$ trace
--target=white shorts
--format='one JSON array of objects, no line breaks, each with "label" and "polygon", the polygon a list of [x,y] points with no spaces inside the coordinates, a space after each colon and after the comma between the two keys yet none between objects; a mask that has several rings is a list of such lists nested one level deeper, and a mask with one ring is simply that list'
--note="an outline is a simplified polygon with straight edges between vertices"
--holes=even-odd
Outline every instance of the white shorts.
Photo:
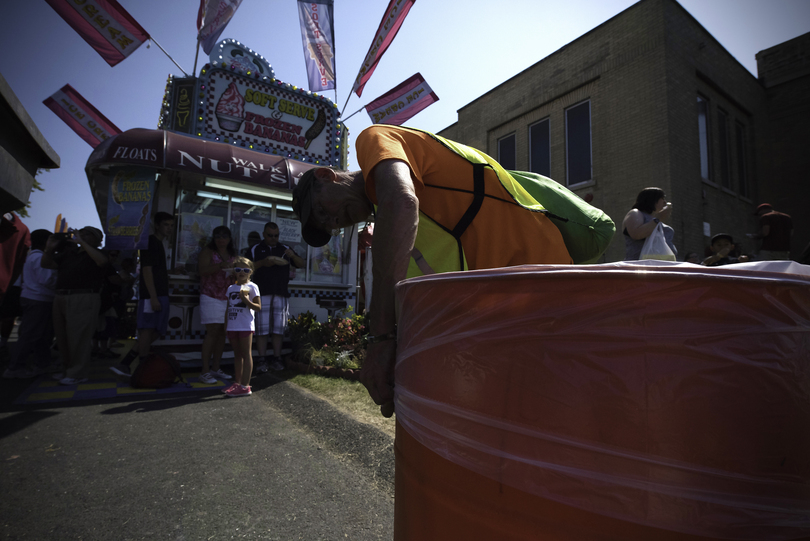
[{"label": "white shorts", "polygon": [[202,324],[224,324],[227,310],[227,300],[220,300],[201,294],[199,306],[200,312],[200,320]]},{"label": "white shorts", "polygon": [[287,326],[287,322],[289,317],[289,299],[284,297],[272,295],[261,296],[261,311],[255,313],[255,335],[260,336],[272,334],[283,334]]}]

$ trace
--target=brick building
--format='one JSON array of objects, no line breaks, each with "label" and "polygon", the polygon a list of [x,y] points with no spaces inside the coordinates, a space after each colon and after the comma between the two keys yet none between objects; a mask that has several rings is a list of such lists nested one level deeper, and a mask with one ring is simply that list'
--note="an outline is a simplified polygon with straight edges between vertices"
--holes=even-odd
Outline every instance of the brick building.
[{"label": "brick building", "polygon": [[[761,202],[768,202],[794,218],[793,257],[797,257],[810,241],[810,220],[798,205],[810,201],[808,137],[810,130],[807,97],[810,84],[810,33],[757,54],[760,79],[753,76],[674,0],[642,0],[459,110],[457,122],[439,133],[443,136],[476,147],[495,157],[508,168],[537,171],[562,183],[609,214],[620,228],[622,219],[643,187],[656,186],[664,189],[673,204],[672,224],[680,260],[689,251],[703,252],[710,238],[703,233],[731,233],[745,254],[758,251],[758,242],[744,238],[759,227],[752,211]],[[624,239],[619,230],[605,256],[605,262],[624,259]]]}]

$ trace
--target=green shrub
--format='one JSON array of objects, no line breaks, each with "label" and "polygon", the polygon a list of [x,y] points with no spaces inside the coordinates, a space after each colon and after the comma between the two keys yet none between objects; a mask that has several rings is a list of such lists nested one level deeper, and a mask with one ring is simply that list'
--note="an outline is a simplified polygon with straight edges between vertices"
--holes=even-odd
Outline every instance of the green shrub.
[{"label": "green shrub", "polygon": [[294,356],[297,361],[320,366],[335,366],[341,368],[360,368],[365,357],[367,328],[365,315],[353,314],[353,308],[350,306],[328,319],[325,323],[320,323],[309,310],[289,320],[288,327],[290,338],[294,345]]}]

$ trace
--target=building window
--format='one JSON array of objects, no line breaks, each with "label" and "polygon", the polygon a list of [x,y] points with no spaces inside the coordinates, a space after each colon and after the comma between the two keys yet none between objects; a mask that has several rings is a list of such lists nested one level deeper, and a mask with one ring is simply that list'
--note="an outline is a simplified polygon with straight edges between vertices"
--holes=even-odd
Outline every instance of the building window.
[{"label": "building window", "polygon": [[745,127],[741,124],[737,123],[735,132],[737,157],[738,187],[739,194],[744,197],[749,197],[749,192],[747,174],[747,169],[746,165],[747,161],[746,148],[746,132]]},{"label": "building window", "polygon": [[550,123],[548,118],[530,126],[529,131],[530,157],[530,171],[550,178]]},{"label": "building window", "polygon": [[516,138],[514,133],[498,140],[498,161],[501,165],[503,167],[508,170],[516,170]]},{"label": "building window", "polygon": [[592,180],[591,131],[591,123],[590,100],[567,109],[565,113],[566,121],[567,182],[568,186]]},{"label": "building window", "polygon": [[718,109],[718,126],[717,124],[718,135],[720,168],[719,173],[721,186],[728,189],[732,189],[730,170],[730,160],[728,126],[728,115],[723,111]]},{"label": "building window", "polygon": [[[190,274],[198,273],[198,257],[202,248],[212,240],[211,235],[215,227],[225,225],[231,230],[234,247],[240,255],[244,255],[247,249],[260,240],[266,223],[273,220],[280,227],[280,241],[287,245],[308,264],[304,268],[295,270],[295,276],[291,276],[292,283],[302,282],[345,285],[349,283],[351,265],[344,264],[344,255],[351,242],[350,229],[340,229],[337,236],[331,237],[327,245],[319,248],[309,247],[302,239],[300,222],[295,215],[288,199],[272,197],[243,195],[234,196],[223,190],[212,189],[208,190],[182,190],[178,195],[177,213],[181,217],[175,248],[175,267],[182,267]],[[234,220],[235,215],[239,217],[238,221]]]},{"label": "building window", "polygon": [[703,179],[710,180],[709,133],[708,101],[698,95],[697,100],[699,134],[700,164],[701,176]]}]

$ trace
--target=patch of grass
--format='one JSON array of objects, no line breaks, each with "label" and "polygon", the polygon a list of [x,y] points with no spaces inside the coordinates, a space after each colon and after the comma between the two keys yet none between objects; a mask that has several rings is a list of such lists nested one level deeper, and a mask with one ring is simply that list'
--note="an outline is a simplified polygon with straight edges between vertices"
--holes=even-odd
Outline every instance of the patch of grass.
[{"label": "patch of grass", "polygon": [[339,409],[350,415],[359,421],[374,426],[394,437],[395,429],[395,416],[386,419],[381,415],[379,407],[374,403],[365,387],[361,383],[340,378],[329,378],[312,374],[297,374],[287,380],[305,389],[306,389],[329,402]]}]

